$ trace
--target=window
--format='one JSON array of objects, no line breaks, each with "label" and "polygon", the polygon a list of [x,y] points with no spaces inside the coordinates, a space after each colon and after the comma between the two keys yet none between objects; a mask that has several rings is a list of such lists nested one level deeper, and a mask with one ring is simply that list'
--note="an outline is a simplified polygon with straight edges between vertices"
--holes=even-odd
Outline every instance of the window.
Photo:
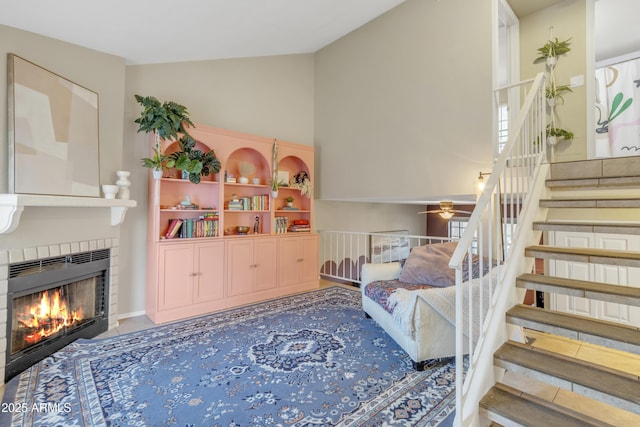
[{"label": "window", "polygon": [[[469,217],[458,217],[454,216],[449,220],[448,225],[448,234],[449,238],[457,239],[461,238],[468,224]],[[477,236],[474,236],[472,247],[472,252],[477,254]]]},{"label": "window", "polygon": [[505,246],[504,253],[508,253],[512,242],[513,234],[515,233],[517,226],[517,222],[515,218],[505,218],[506,222],[502,224],[503,235],[504,245]]},{"label": "window", "polygon": [[508,115],[509,111],[507,104],[503,104],[498,107],[498,153],[501,153],[508,139],[509,135],[509,119]]}]

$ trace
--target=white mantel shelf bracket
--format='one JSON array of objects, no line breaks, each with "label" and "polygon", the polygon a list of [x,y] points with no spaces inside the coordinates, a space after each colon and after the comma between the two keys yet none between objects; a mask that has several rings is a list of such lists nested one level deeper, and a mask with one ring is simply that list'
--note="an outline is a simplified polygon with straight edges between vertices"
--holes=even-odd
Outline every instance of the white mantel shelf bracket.
[{"label": "white mantel shelf bracket", "polygon": [[116,226],[122,223],[128,208],[136,207],[137,203],[133,200],[109,199],[85,197],[42,195],[10,194],[0,194],[0,234],[5,234],[10,233],[18,227],[21,215],[25,207],[82,207],[111,208],[111,225]]}]

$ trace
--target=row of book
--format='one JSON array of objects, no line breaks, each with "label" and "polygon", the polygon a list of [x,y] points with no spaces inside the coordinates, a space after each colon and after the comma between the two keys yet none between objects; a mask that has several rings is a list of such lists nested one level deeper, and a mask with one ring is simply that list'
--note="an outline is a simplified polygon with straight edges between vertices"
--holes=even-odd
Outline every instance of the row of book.
[{"label": "row of book", "polygon": [[310,232],[311,228],[308,220],[294,220],[290,225],[290,221],[288,217],[283,216],[279,217],[274,217],[274,231],[276,234],[280,234],[288,232]]},{"label": "row of book", "polygon": [[304,219],[295,219],[290,227],[288,227],[288,231],[291,232],[310,232],[311,228],[308,220]]},{"label": "row of book", "polygon": [[181,218],[169,220],[169,225],[164,237],[168,239],[177,238],[190,238],[213,237],[217,237],[219,234],[219,218],[218,213],[207,213],[197,218]]},{"label": "row of book", "polygon": [[233,199],[228,202],[227,210],[245,210],[264,211],[269,210],[269,195],[255,195],[248,197],[242,197],[238,199]]}]

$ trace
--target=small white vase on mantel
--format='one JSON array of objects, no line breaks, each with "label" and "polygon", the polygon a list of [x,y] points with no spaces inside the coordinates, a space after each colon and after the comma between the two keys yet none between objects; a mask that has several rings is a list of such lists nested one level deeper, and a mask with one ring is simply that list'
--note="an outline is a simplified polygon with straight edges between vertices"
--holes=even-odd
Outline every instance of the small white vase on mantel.
[{"label": "small white vase on mantel", "polygon": [[130,191],[129,187],[131,186],[131,181],[129,180],[130,172],[128,171],[117,171],[116,174],[119,177],[115,184],[119,186],[118,198],[124,200],[129,200],[130,196]]}]

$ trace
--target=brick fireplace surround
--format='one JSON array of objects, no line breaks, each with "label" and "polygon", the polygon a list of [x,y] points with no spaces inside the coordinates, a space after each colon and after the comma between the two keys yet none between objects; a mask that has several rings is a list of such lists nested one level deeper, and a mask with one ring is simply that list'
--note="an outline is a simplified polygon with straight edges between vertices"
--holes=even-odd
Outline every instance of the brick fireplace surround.
[{"label": "brick fireplace surround", "polygon": [[[118,324],[117,317],[118,309],[117,305],[118,283],[118,250],[119,240],[115,238],[107,238],[85,241],[69,242],[37,247],[14,249],[0,249],[0,355],[6,354],[7,348],[7,320],[8,311],[7,304],[9,265],[15,263],[29,261],[78,253],[103,249],[110,249],[110,273],[108,319],[108,329],[116,328]],[[5,371],[5,357],[0,357],[0,384],[4,383]]]}]

